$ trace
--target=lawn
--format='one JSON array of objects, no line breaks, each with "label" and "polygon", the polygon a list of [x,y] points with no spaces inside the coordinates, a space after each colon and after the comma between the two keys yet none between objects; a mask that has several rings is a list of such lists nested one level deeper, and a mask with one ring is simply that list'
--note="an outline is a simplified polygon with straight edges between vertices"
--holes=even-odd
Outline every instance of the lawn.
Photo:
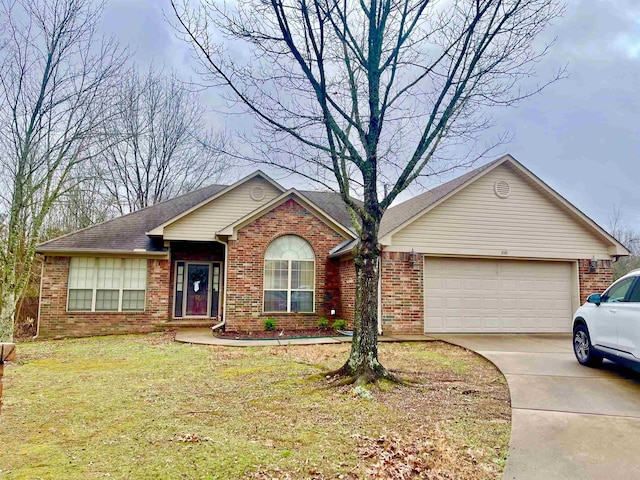
[{"label": "lawn", "polygon": [[18,361],[5,368],[4,406],[0,418],[0,478],[50,479],[137,478],[231,479],[428,478],[493,479],[501,477],[510,431],[509,397],[506,381],[492,364],[469,352],[440,342],[389,344],[379,346],[382,363],[402,375],[422,382],[414,387],[383,385],[371,389],[372,400],[354,394],[352,387],[328,388],[320,372],[340,366],[348,354],[349,345],[231,348],[178,344],[167,333],[27,343],[18,346]]}]

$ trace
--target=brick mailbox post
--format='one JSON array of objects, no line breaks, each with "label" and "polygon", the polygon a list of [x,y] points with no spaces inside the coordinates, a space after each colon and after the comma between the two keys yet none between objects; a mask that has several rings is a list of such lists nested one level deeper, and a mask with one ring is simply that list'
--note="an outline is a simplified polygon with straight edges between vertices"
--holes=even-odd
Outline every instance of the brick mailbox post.
[{"label": "brick mailbox post", "polygon": [[2,401],[2,379],[4,372],[4,363],[7,361],[11,361],[15,359],[15,344],[11,343],[0,343],[0,411],[1,413]]}]

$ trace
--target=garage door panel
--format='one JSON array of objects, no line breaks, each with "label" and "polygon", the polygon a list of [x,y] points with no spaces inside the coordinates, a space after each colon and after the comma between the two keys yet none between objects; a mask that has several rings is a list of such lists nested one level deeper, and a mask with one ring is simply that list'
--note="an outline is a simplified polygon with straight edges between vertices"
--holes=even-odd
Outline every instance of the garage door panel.
[{"label": "garage door panel", "polygon": [[425,307],[425,332],[565,332],[570,330],[572,303],[572,270],[570,262],[427,258],[425,260],[424,291]]}]

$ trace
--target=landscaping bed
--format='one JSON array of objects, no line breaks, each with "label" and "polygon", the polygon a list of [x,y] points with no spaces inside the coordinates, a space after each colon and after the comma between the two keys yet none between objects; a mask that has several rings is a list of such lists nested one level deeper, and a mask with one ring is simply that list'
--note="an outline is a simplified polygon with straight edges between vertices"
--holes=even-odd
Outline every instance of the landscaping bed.
[{"label": "landscaping bed", "polygon": [[94,478],[277,479],[497,479],[502,476],[510,430],[509,394],[504,378],[491,363],[470,352],[441,342],[380,344],[380,361],[399,375],[420,382],[412,387],[387,384],[356,392],[351,386],[327,388],[322,372],[338,367],[347,359],[349,344],[237,348],[174,343],[169,335],[155,334],[36,342],[18,345],[18,359],[5,369],[4,407],[0,419],[0,444],[2,448],[0,478],[45,478],[90,479]]},{"label": "landscaping bed", "polygon": [[325,329],[323,330],[315,328],[313,329],[289,330],[258,331],[248,332],[224,331],[215,331],[214,335],[219,338],[238,339],[246,340],[255,339],[281,339],[304,338],[330,337],[333,336],[342,336],[343,334],[332,329]]}]

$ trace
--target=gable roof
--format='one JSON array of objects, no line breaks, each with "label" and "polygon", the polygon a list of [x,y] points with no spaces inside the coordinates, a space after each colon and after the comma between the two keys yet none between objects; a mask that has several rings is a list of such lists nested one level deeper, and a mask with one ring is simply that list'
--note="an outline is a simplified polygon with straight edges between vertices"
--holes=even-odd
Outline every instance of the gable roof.
[{"label": "gable roof", "polygon": [[501,165],[508,163],[522,175],[527,178],[544,191],[579,221],[584,224],[593,232],[615,248],[614,256],[625,256],[630,254],[629,250],[616,239],[585,214],[549,186],[509,154],[486,164],[464,175],[387,210],[382,221],[379,237],[381,241],[389,241],[391,235],[410,224],[467,186]]},{"label": "gable roof", "polygon": [[[327,191],[298,191],[294,189],[287,191],[262,172],[257,171],[232,185],[211,185],[106,222],[74,232],[40,244],[36,251],[40,253],[61,254],[74,252],[127,253],[166,255],[162,234],[162,228],[251,179],[259,175],[284,192],[275,200],[259,207],[254,211],[225,228],[232,228],[262,212],[265,206],[294,194],[338,230],[354,238],[351,218],[339,193]],[[629,251],[617,240],[512,157],[507,155],[388,209],[383,218],[380,229],[381,242],[389,241],[392,235],[492,170],[506,162],[542,189],[592,231],[603,238],[615,248],[615,255],[621,256],[628,255]],[[350,240],[335,248],[330,256],[340,256],[352,250],[358,240]]]},{"label": "gable roof", "polygon": [[38,253],[49,253],[73,251],[98,252],[108,251],[129,252],[140,250],[148,252],[164,252],[163,240],[155,240],[146,235],[146,232],[226,189],[227,185],[218,185],[214,184],[159,203],[120,217],[41,243],[37,248]]},{"label": "gable roof", "polygon": [[210,203],[219,197],[237,188],[255,178],[259,177],[265,180],[276,188],[280,192],[284,192],[285,189],[261,171],[259,170],[241,179],[232,185],[226,186],[221,190],[206,198],[200,202],[182,211],[146,232],[147,235],[154,236],[162,236],[164,228],[174,223],[198,209]]},{"label": "gable roof", "polygon": [[430,207],[461,187],[469,183],[479,175],[497,164],[502,162],[504,157],[490,162],[463,175],[436,187],[387,210],[382,219],[379,237],[381,238],[397,230],[406,224],[411,222],[417,216]]},{"label": "gable roof", "polygon": [[[259,175],[275,185],[280,191],[284,192],[283,188],[261,172],[257,171],[232,185],[211,185],[142,209],[137,211],[39,244],[36,250],[39,253],[53,254],[57,253],[62,254],[74,252],[83,253],[122,253],[152,255],[166,255],[166,250],[161,234],[155,237],[151,234],[160,227],[171,223],[251,179]],[[351,232],[351,220],[345,205],[336,192],[301,191],[297,193],[336,224],[340,230]]]},{"label": "gable roof", "polygon": [[[353,240],[356,236],[351,228],[351,222],[343,202],[341,207],[336,200],[336,195],[332,192],[312,192],[313,195],[304,195],[300,192],[294,189],[290,189],[282,194],[224,228],[217,233],[222,236],[230,235],[234,240],[238,229],[252,222],[266,213],[290,199],[294,200],[323,221],[336,231],[340,233],[345,237]],[[323,205],[348,222],[347,225],[343,223],[338,222],[336,218],[318,204]],[[314,197],[317,203],[312,201],[309,197]],[[342,202],[341,198],[338,195],[338,199]]]}]

